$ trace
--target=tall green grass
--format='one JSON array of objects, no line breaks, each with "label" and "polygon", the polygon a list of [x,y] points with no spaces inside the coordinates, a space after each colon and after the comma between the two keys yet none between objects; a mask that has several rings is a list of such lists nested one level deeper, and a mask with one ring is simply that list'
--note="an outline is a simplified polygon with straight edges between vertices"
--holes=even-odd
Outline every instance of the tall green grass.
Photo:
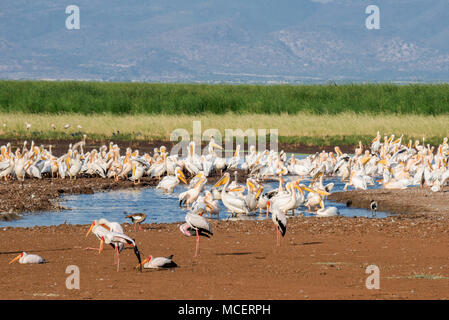
[{"label": "tall green grass", "polygon": [[344,112],[352,112],[360,114],[408,114],[431,115],[449,114],[449,84],[414,84],[406,85],[384,84],[312,85],[275,85],[271,86],[253,85],[166,84],[81,82],[71,81],[57,82],[35,81],[0,81],[0,112],[43,113],[51,114],[68,113],[91,114],[99,113],[118,114],[183,114],[192,115],[209,113],[216,114],[223,114],[231,112],[235,114],[277,114],[281,113],[294,114],[305,112],[312,114],[338,114]]}]

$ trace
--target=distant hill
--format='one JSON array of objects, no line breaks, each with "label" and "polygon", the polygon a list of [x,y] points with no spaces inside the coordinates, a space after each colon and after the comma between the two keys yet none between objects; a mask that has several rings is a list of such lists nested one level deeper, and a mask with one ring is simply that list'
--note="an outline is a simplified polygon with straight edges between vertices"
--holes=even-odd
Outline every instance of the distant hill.
[{"label": "distant hill", "polygon": [[[193,0],[184,1],[138,0],[118,1],[79,0],[67,3],[52,0],[16,1],[3,2],[0,8],[0,79],[70,79],[114,81],[275,83],[326,83],[330,81],[359,82],[391,81],[408,82],[449,81],[449,0],[378,0],[374,1],[354,0],[303,0],[287,1],[247,0],[243,1]],[[380,30],[368,30],[365,26],[365,9],[371,3],[380,7]],[[80,9],[81,30],[67,30],[65,9],[68,4],[76,4]]]}]

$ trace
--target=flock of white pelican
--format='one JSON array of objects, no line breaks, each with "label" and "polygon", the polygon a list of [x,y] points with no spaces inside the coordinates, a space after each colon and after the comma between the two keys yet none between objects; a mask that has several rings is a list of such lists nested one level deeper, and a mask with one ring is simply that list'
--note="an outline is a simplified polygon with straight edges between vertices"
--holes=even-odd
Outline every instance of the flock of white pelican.
[{"label": "flock of white pelican", "polygon": [[[52,154],[51,147],[37,146],[32,142],[28,150],[26,142],[13,153],[10,144],[0,146],[0,178],[11,179],[42,178],[45,173],[51,178],[74,179],[79,176],[96,176],[118,180],[128,179],[138,184],[143,176],[156,177],[159,181],[156,188],[168,193],[173,193],[178,185],[183,184],[183,192],[179,192],[179,206],[188,208],[184,223],[179,229],[187,237],[196,236],[195,256],[199,255],[199,236],[209,237],[213,235],[212,228],[205,215],[220,217],[219,200],[232,215],[265,214],[267,219],[270,214],[276,229],[277,245],[280,246],[280,237],[286,234],[288,213],[302,206],[317,216],[325,217],[339,215],[337,207],[326,207],[325,200],[335,186],[332,182],[325,184],[324,178],[340,179],[345,184],[344,190],[351,188],[365,190],[371,185],[390,189],[403,189],[414,186],[426,187],[438,193],[449,180],[448,156],[449,146],[445,137],[437,148],[425,143],[425,139],[402,143],[403,135],[396,140],[394,135],[382,137],[378,131],[370,146],[364,147],[360,141],[353,154],[343,153],[337,145],[332,153],[323,151],[298,160],[293,153],[290,157],[284,151],[265,150],[257,152],[255,146],[250,146],[247,155],[241,156],[238,145],[232,157],[224,158],[216,153],[223,148],[211,138],[207,146],[207,155],[196,155],[194,142],[189,143],[187,156],[169,155],[165,147],[155,148],[152,155],[127,148],[125,154],[121,154],[118,145],[111,143],[85,153],[86,135],[80,142],[69,146],[69,150],[59,158]],[[105,243],[115,248],[115,258],[118,270],[120,252],[126,244],[131,245],[139,261],[138,268],[176,267],[171,258],[154,258],[150,256],[142,262],[135,240],[125,235],[119,223],[111,223],[103,219],[92,223],[88,233],[93,232],[100,241],[100,247],[95,249],[101,252]],[[145,221],[145,214],[136,214],[127,216],[136,225]],[[279,181],[279,187],[264,192],[265,183],[269,180]],[[207,180],[213,173],[221,178],[212,186],[207,184]],[[239,184],[238,173],[246,172],[247,178],[245,184]],[[370,205],[372,213],[377,210],[377,203],[373,200]],[[232,180],[230,171],[236,176]]]}]

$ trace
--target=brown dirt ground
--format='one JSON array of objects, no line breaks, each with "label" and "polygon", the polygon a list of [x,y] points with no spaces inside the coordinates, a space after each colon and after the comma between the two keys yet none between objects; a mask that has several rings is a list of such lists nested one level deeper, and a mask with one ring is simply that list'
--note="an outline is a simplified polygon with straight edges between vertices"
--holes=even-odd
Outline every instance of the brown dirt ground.
[{"label": "brown dirt ground", "polygon": [[433,192],[428,188],[413,187],[402,190],[375,189],[363,191],[363,190],[340,192],[336,192],[329,196],[328,199],[345,203],[350,206],[369,209],[370,200],[375,200],[378,204],[378,210],[401,214],[449,214],[449,199],[448,197],[449,187],[445,187],[442,192]]},{"label": "brown dirt ground", "polygon": [[[449,259],[446,253],[449,239],[448,217],[432,215],[416,217],[399,216],[382,219],[352,218],[289,218],[287,233],[279,248],[275,246],[275,229],[271,219],[259,222],[249,221],[212,221],[214,236],[209,239],[201,239],[200,257],[194,258],[195,239],[183,237],[178,228],[179,224],[143,224],[144,231],[133,231],[132,225],[124,224],[125,232],[135,239],[143,255],[164,256],[174,254],[174,261],[180,266],[174,270],[150,271],[140,272],[132,268],[138,263],[131,249],[121,253],[121,272],[116,272],[113,262],[113,250],[108,245],[100,256],[96,251],[82,250],[85,246],[98,247],[98,241],[94,235],[85,238],[89,225],[64,225],[47,227],[17,228],[6,227],[0,230],[0,299],[445,299],[449,298]],[[41,255],[49,262],[41,265],[8,264],[21,250]],[[367,275],[364,270],[373,263],[380,268],[380,290],[368,290],[365,286]],[[68,290],[65,285],[68,276],[65,272],[68,265],[77,265],[80,270],[80,289]]]}]

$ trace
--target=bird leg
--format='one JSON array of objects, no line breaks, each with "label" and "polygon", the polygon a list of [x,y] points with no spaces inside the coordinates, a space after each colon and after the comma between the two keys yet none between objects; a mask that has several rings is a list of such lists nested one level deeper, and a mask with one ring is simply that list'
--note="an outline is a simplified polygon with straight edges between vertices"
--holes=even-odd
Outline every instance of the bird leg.
[{"label": "bird leg", "polygon": [[86,250],[93,250],[97,251],[100,249],[98,248],[87,247],[83,249]]},{"label": "bird leg", "polygon": [[119,272],[120,258],[120,253],[118,251],[118,247],[116,244],[115,248],[115,252],[117,263],[117,272]]},{"label": "bird leg", "polygon": [[196,249],[195,256],[193,257],[198,257],[199,255],[199,234],[197,229],[196,231]]},{"label": "bird leg", "polygon": [[139,229],[140,231],[143,230],[140,224],[139,225]]},{"label": "bird leg", "polygon": [[280,244],[280,228],[277,224],[276,228],[277,236],[277,245],[279,248]]}]

